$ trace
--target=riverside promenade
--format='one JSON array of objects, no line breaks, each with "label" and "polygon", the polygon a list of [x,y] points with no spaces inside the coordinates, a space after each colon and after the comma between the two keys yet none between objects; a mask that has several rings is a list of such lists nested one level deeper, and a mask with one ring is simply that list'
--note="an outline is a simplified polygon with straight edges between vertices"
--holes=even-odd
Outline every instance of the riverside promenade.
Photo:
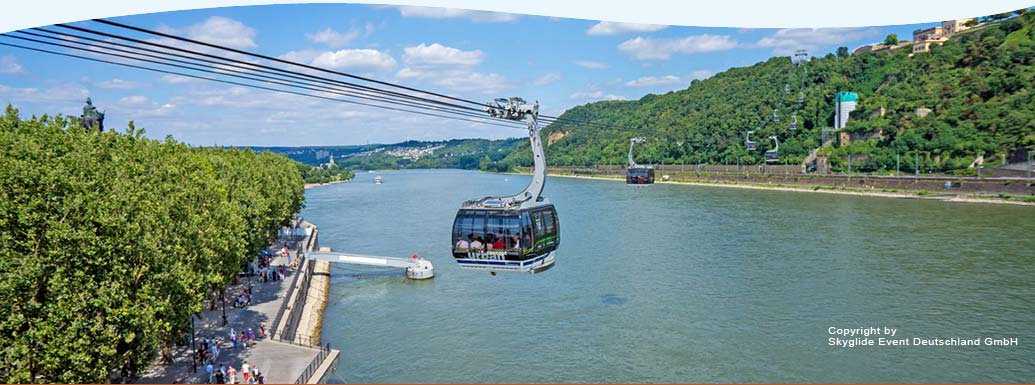
[{"label": "riverside promenade", "polygon": [[[278,314],[290,313],[290,305],[287,301],[300,295],[311,298],[313,291],[321,289],[326,293],[326,284],[301,285],[308,278],[300,275],[294,288],[296,275],[305,274],[305,262],[296,270],[290,269],[284,280],[260,282],[257,276],[240,278],[238,283],[228,288],[227,297],[233,298],[250,286],[252,290],[252,304],[242,308],[235,308],[229,300],[226,305],[227,326],[222,326],[223,307],[220,302],[215,310],[205,311],[194,318],[195,344],[209,338],[219,344],[220,353],[213,363],[214,372],[219,371],[220,364],[234,368],[237,372],[235,384],[248,383],[243,379],[242,366],[246,362],[251,366],[257,366],[266,383],[315,383],[320,381],[333,366],[339,354],[338,350],[319,349],[319,331],[312,328],[321,324],[326,297],[321,297],[322,301],[305,301],[306,328],[298,327],[297,335],[315,336],[313,340],[302,343],[270,338]],[[134,382],[143,383],[209,383],[210,378],[203,363],[193,368],[192,350],[187,336],[188,345],[172,347],[173,363],[164,364],[157,360]],[[299,225],[310,229],[310,234],[300,240],[281,237],[273,247],[280,249],[288,247],[291,261],[298,261],[298,253],[315,246],[316,226],[301,220]],[[252,328],[258,338],[260,324],[266,328],[266,336],[257,339],[252,346],[233,348],[229,336],[232,327],[239,333]],[[270,264],[274,267],[289,265],[289,255],[277,255]],[[285,322],[281,320],[281,331]]]}]

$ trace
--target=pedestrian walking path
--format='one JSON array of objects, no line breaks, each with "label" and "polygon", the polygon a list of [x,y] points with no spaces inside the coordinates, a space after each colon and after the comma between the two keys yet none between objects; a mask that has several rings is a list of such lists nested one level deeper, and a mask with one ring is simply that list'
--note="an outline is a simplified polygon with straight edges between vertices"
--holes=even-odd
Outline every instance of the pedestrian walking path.
[{"label": "pedestrian walking path", "polygon": [[[216,310],[202,312],[194,320],[195,340],[197,344],[206,339],[214,340],[220,351],[213,364],[214,372],[219,370],[220,364],[233,367],[237,370],[236,383],[245,383],[241,367],[246,362],[251,366],[257,366],[264,378],[264,383],[294,383],[321,350],[264,338],[257,338],[253,346],[234,348],[229,336],[231,328],[240,333],[252,328],[256,336],[260,335],[260,324],[268,333],[277,314],[285,300],[293,275],[301,271],[289,271],[284,280],[260,282],[256,276],[240,278],[238,283],[227,290],[228,298],[233,298],[250,286],[252,290],[252,303],[244,308],[234,308],[232,300],[226,303],[227,326],[222,323],[223,308],[221,303]],[[194,369],[192,351],[187,336],[188,346],[177,346],[172,350],[173,364],[163,364],[157,361],[149,367],[137,381],[141,383],[208,383],[210,379],[203,362]],[[276,246],[282,249],[285,245],[289,246],[292,261],[297,259],[297,243],[281,239]],[[270,266],[288,266],[288,256],[276,256]]]}]

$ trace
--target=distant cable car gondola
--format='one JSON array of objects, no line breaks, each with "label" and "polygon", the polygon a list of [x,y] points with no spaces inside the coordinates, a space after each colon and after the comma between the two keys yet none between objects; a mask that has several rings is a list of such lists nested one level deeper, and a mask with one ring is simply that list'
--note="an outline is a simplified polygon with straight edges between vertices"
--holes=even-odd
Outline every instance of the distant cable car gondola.
[{"label": "distant cable car gondola", "polygon": [[766,163],[775,163],[779,162],[779,157],[778,153],[779,149],[779,144],[778,140],[776,136],[769,136],[774,141],[775,147],[772,149],[765,151],[764,155]]},{"label": "distant cable car gondola", "polygon": [[750,135],[755,131],[747,131],[745,137],[745,146],[748,151],[753,151],[757,149],[757,143],[754,141],[750,140]]},{"label": "distant cable car gondola", "polygon": [[630,139],[630,146],[628,158],[629,164],[627,171],[627,184],[653,184],[655,180],[655,171],[652,166],[644,166],[635,163],[633,157],[633,147],[635,143],[643,143],[646,139],[640,137]]},{"label": "distant cable car gondola", "polygon": [[454,222],[452,234],[453,256],[461,268],[494,272],[503,271],[538,273],[553,267],[560,237],[559,221],[555,208],[546,198],[541,196],[546,176],[546,164],[538,124],[538,103],[528,104],[522,98],[498,99],[485,109],[493,117],[519,121],[528,118],[528,128],[533,157],[533,173],[531,182],[521,193],[503,197],[489,197],[464,202],[458,211]]},{"label": "distant cable car gondola", "polygon": [[796,114],[794,114],[793,117],[793,121],[790,123],[789,128],[791,130],[796,130],[797,128],[797,121]]}]

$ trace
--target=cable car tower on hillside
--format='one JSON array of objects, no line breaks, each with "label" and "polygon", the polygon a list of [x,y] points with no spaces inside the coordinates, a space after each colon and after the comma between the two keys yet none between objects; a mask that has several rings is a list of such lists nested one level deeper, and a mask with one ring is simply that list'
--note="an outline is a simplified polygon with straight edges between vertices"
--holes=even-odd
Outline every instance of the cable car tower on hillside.
[{"label": "cable car tower on hillside", "polygon": [[628,157],[629,165],[627,171],[627,184],[654,184],[655,174],[653,166],[646,166],[637,164],[634,160],[633,155],[633,148],[636,143],[642,143],[646,142],[646,139],[642,137],[635,137],[630,139],[630,147]]}]

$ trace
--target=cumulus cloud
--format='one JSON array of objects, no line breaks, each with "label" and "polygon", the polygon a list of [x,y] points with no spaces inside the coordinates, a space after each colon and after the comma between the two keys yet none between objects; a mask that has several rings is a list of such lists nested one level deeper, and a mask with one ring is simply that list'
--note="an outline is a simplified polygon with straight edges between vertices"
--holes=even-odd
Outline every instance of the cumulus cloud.
[{"label": "cumulus cloud", "polygon": [[434,18],[438,19],[447,18],[465,18],[477,23],[511,22],[518,19],[518,15],[506,13],[470,10],[450,8],[432,7],[410,6],[399,6],[400,15],[404,17],[429,18]]},{"label": "cumulus cloud", "polygon": [[484,59],[485,55],[481,50],[465,51],[456,48],[444,46],[438,43],[434,43],[429,46],[423,43],[417,46],[404,48],[404,61],[407,66],[415,67],[430,66],[443,66],[450,65],[473,66],[481,63]]},{"label": "cumulus cloud", "polygon": [[486,55],[482,50],[462,50],[437,43],[427,44],[423,43],[417,46],[404,48],[403,61],[406,66],[396,73],[396,78],[427,83],[457,91],[480,91],[484,93],[494,93],[510,87],[510,83],[504,76],[494,73],[482,73],[477,71],[475,67],[485,61]]},{"label": "cumulus cloud", "polygon": [[342,49],[344,50],[330,51],[306,50],[288,52],[279,56],[280,59],[308,64],[314,66],[338,69],[377,71],[385,71],[393,69],[398,62],[388,53],[372,49]]},{"label": "cumulus cloud", "polygon": [[[306,34],[307,39],[313,42],[325,45],[332,48],[341,48],[347,46],[356,38],[360,36],[359,30],[354,30],[344,33],[338,32],[328,27],[321,31],[313,34]],[[372,25],[368,23],[368,28]]]},{"label": "cumulus cloud", "polygon": [[667,85],[684,82],[684,80],[680,77],[671,75],[657,77],[653,76],[642,77],[638,79],[627,82],[625,85],[629,87],[649,87],[663,85]]},{"label": "cumulus cloud", "polygon": [[616,35],[626,33],[642,33],[655,32],[666,28],[668,26],[662,25],[648,24],[626,23],[605,21],[601,21],[589,28],[586,32],[589,35],[601,36],[604,35]]},{"label": "cumulus cloud", "polygon": [[80,86],[73,84],[62,84],[47,89],[43,89],[32,87],[22,88],[0,85],[0,100],[40,103],[58,103],[64,105],[72,102],[79,103],[91,94],[88,90]]},{"label": "cumulus cloud", "polygon": [[184,35],[192,39],[198,40],[209,43],[223,45],[234,48],[254,48],[258,46],[253,39],[257,33],[256,30],[236,20],[224,17],[217,16],[213,16],[200,23],[191,25],[183,28],[174,28],[163,26],[158,29],[162,32],[180,35]]},{"label": "cumulus cloud", "polygon": [[604,69],[610,67],[608,64],[600,62],[585,60],[580,60],[573,62],[577,65],[585,68],[596,69]]},{"label": "cumulus cloud", "polygon": [[8,55],[6,56],[0,57],[0,74],[19,74],[24,72],[24,67],[17,61],[16,57]]},{"label": "cumulus cloud", "polygon": [[131,106],[147,104],[150,100],[145,96],[137,95],[122,97],[119,101],[120,104]]},{"label": "cumulus cloud", "polygon": [[667,75],[663,76],[648,76],[629,81],[625,83],[625,86],[630,87],[652,87],[677,84],[686,84],[695,79],[704,79],[711,76],[712,72],[708,70],[697,70],[686,76]]},{"label": "cumulus cloud", "polygon": [[808,28],[786,29],[781,29],[768,36],[762,38],[753,45],[758,48],[772,48],[775,55],[789,55],[799,48],[814,52],[822,48],[868,37],[881,35],[877,28],[866,28],[826,28],[812,29]]},{"label": "cumulus cloud", "polygon": [[580,92],[571,94],[569,98],[573,100],[588,101],[613,100],[625,100],[625,98],[621,96],[612,94],[607,94],[599,89],[595,91],[587,92]]},{"label": "cumulus cloud", "polygon": [[658,39],[639,37],[621,43],[618,47],[620,51],[629,55],[638,60],[669,60],[673,54],[693,54],[728,50],[737,46],[737,42],[727,35],[719,35],[704,34],[688,36],[681,38],[662,38]]},{"label": "cumulus cloud", "polygon": [[115,78],[108,80],[99,82],[95,84],[98,87],[106,89],[134,89],[143,88],[147,86],[147,85],[143,83],[125,80],[117,78]]},{"label": "cumulus cloud", "polygon": [[160,81],[164,83],[173,84],[180,84],[197,81],[198,79],[191,78],[186,76],[174,75],[168,74],[170,75],[165,75],[161,77]]}]

